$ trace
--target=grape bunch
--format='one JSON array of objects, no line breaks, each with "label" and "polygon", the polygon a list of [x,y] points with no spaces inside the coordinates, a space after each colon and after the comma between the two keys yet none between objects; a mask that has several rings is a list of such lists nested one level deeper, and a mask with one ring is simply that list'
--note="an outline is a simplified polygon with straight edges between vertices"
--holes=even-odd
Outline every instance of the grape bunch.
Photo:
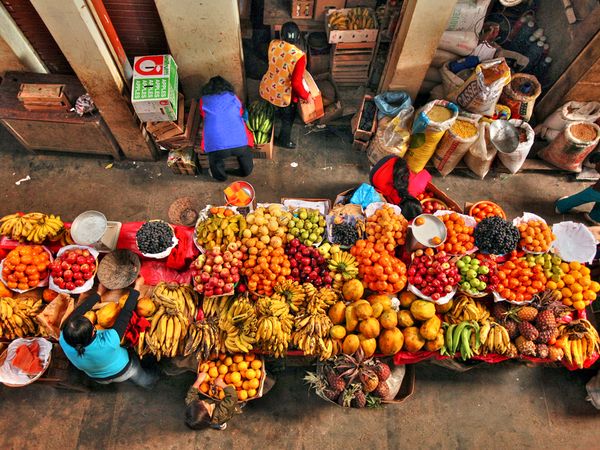
[{"label": "grape bunch", "polygon": [[498,255],[504,255],[516,249],[520,239],[520,234],[518,229],[509,222],[497,216],[492,216],[483,219],[477,225],[474,231],[475,245],[484,253]]},{"label": "grape bunch", "polygon": [[338,244],[344,246],[352,246],[357,241],[359,237],[357,229],[352,224],[345,222],[341,223],[332,225],[332,240],[334,244]]},{"label": "grape bunch", "polygon": [[171,247],[173,239],[173,230],[166,222],[160,221],[150,221],[143,224],[137,232],[136,235],[137,244],[140,251],[145,254],[157,254],[162,252]]}]

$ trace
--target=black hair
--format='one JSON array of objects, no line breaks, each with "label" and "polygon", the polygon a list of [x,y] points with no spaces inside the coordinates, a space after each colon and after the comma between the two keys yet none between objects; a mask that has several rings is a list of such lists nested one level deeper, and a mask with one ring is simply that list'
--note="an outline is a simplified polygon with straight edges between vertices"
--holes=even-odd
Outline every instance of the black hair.
[{"label": "black hair", "polygon": [[81,356],[85,354],[85,347],[89,345],[94,339],[94,327],[91,321],[87,318],[83,316],[77,316],[68,318],[62,330],[63,336],[66,342],[77,350],[78,355]]},{"label": "black hair", "polygon": [[416,198],[410,195],[408,191],[409,177],[410,172],[406,162],[404,159],[397,157],[393,170],[393,186],[402,200],[399,205],[402,211],[402,215],[409,221],[422,213],[422,205]]},{"label": "black hair", "polygon": [[204,96],[220,94],[226,92],[230,92],[234,93],[235,90],[232,84],[221,76],[215,76],[210,79],[201,89],[201,96]]},{"label": "black hair", "polygon": [[292,21],[290,21],[283,24],[280,32],[280,36],[281,40],[282,40],[295,45],[300,41],[300,30],[297,24]]},{"label": "black hair", "polygon": [[185,412],[185,424],[190,428],[194,430],[201,430],[206,428],[210,425],[211,419],[210,413],[208,411],[204,402],[199,400],[195,400],[188,405]]}]

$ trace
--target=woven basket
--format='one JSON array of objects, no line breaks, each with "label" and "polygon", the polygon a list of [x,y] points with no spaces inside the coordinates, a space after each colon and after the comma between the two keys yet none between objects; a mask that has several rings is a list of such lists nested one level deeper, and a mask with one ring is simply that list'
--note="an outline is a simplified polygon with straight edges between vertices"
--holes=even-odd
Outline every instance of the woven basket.
[{"label": "woven basket", "polygon": [[170,206],[168,212],[169,221],[172,223],[187,226],[193,226],[196,222],[198,218],[198,205],[196,200],[191,197],[182,197],[175,200]]}]

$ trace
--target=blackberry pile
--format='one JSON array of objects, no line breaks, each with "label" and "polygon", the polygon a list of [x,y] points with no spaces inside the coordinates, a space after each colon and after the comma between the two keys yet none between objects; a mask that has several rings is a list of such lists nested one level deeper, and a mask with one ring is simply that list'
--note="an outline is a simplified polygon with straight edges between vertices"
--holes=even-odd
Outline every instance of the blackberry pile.
[{"label": "blackberry pile", "polygon": [[353,246],[359,237],[358,232],[354,226],[349,223],[343,223],[339,224],[334,224],[332,227],[332,239],[334,244],[338,244],[344,246]]},{"label": "blackberry pile", "polygon": [[475,244],[481,252],[489,254],[500,255],[506,254],[516,249],[520,239],[520,234],[517,228],[507,221],[497,216],[492,216],[484,219],[479,222],[475,228],[474,233]]},{"label": "blackberry pile", "polygon": [[136,238],[138,247],[141,252],[147,254],[157,254],[162,252],[169,248],[172,244],[173,232],[171,228],[167,223],[160,221],[145,222],[136,233]]}]

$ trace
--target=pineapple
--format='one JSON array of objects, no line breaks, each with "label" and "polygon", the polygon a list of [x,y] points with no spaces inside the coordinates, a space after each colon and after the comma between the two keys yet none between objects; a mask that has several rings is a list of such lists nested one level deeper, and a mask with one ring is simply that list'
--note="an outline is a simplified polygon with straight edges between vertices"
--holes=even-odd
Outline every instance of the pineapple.
[{"label": "pineapple", "polygon": [[324,396],[328,399],[333,402],[336,402],[337,398],[338,398],[340,393],[335,391],[331,389],[325,389],[322,391]]},{"label": "pineapple", "polygon": [[373,392],[373,394],[379,397],[383,400],[388,400],[390,396],[389,386],[388,386],[387,382],[384,381],[379,383],[377,387]]},{"label": "pineapple", "polygon": [[553,361],[559,361],[563,358],[564,354],[564,352],[561,348],[553,346],[549,347],[549,358]]},{"label": "pineapple", "polygon": [[365,393],[362,389],[358,389],[354,394],[354,397],[351,402],[351,406],[357,408],[363,408],[366,406],[367,402],[367,397]]},{"label": "pineapple", "polygon": [[519,352],[517,348],[512,342],[508,344],[506,355],[509,358],[515,358],[517,357]]},{"label": "pineapple", "polygon": [[342,392],[346,388],[346,384],[342,377],[338,376],[333,369],[329,369],[327,373],[327,383],[332,390],[338,394]]},{"label": "pineapple", "polygon": [[510,338],[513,339],[517,337],[519,333],[518,330],[518,325],[516,321],[509,319],[507,319],[501,322],[502,327],[503,326],[507,329]]},{"label": "pineapple", "polygon": [[558,335],[558,328],[553,328],[549,329],[542,329],[539,333],[539,335],[536,341],[542,344],[547,344],[554,340]]},{"label": "pineapple", "polygon": [[536,348],[536,352],[538,357],[544,359],[548,358],[549,353],[549,349],[547,345],[543,344],[537,344]]},{"label": "pineapple", "polygon": [[519,336],[515,342],[518,352],[523,355],[528,356],[536,356],[536,347],[535,343],[530,340],[528,340],[523,336]]},{"label": "pineapple", "polygon": [[493,317],[497,320],[502,320],[506,318],[509,312],[509,308],[506,302],[497,302],[499,303],[494,303],[492,307],[492,313]]},{"label": "pineapple", "polygon": [[537,316],[535,321],[537,328],[541,330],[550,329],[556,329],[557,327],[556,320],[554,314],[551,310],[547,309],[540,312]]},{"label": "pineapple", "polygon": [[366,406],[370,408],[373,408],[381,406],[381,399],[378,397],[371,394],[367,394],[366,397]]},{"label": "pineapple", "polygon": [[538,314],[538,310],[534,307],[530,306],[523,306],[518,310],[517,315],[518,319],[522,321],[530,322],[534,320]]},{"label": "pineapple", "polygon": [[535,341],[538,337],[539,336],[539,332],[531,323],[527,322],[520,322],[518,326],[519,333],[527,340],[531,341]]},{"label": "pineapple", "polygon": [[384,363],[380,363],[374,366],[373,369],[375,373],[380,381],[385,381],[389,378],[391,374],[391,370],[389,366]]},{"label": "pineapple", "polygon": [[375,390],[379,383],[379,379],[375,372],[369,369],[365,369],[360,372],[359,377],[365,392],[369,393]]}]

